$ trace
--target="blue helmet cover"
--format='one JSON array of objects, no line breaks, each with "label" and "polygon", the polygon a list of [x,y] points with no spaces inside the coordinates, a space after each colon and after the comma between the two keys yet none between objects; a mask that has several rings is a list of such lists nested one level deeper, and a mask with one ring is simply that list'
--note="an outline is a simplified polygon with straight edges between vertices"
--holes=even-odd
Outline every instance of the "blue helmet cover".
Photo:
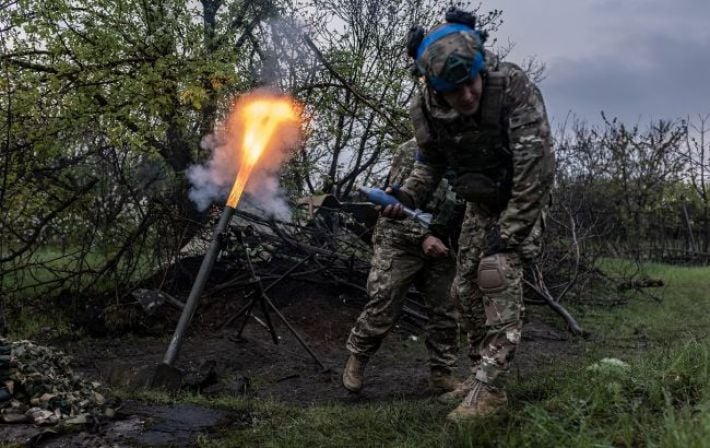
[{"label": "blue helmet cover", "polygon": [[457,23],[448,23],[437,28],[432,32],[425,36],[417,50],[416,56],[416,61],[419,66],[422,73],[426,73],[427,80],[431,87],[440,92],[448,92],[456,90],[460,84],[473,78],[481,71],[485,68],[485,59],[482,51],[476,51],[473,57],[456,53],[451,53],[446,62],[446,75],[442,76],[434,76],[422,67],[422,57],[427,49],[434,43],[447,36],[457,33],[470,33],[474,38],[480,47],[482,40],[478,31],[468,26]]}]

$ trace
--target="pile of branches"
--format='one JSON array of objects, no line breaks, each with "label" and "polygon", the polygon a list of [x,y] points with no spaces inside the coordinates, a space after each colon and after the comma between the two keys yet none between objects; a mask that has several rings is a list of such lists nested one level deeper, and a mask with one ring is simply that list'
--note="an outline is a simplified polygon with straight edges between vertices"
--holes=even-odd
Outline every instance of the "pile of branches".
[{"label": "pile of branches", "polygon": [[[265,292],[286,279],[291,279],[323,286],[346,288],[361,306],[367,301],[366,283],[372,256],[371,238],[372,232],[372,220],[369,226],[354,218],[360,212],[348,208],[348,204],[336,204],[332,207],[322,206],[303,214],[296,213],[301,219],[289,222],[272,218],[267,219],[248,212],[238,211],[230,229],[229,242],[225,252],[234,258],[235,273],[230,279],[211,288],[211,294],[237,286],[246,286],[253,282],[253,273],[263,282]],[[420,293],[411,288],[403,310],[405,324],[412,330],[422,327],[427,320]],[[246,269],[244,259],[255,260],[251,263],[254,273]]]},{"label": "pile of branches", "polygon": [[[337,207],[321,207],[304,214],[296,213],[293,221],[264,218],[260,215],[238,210],[225,238],[215,274],[218,280],[207,288],[202,300],[207,303],[223,291],[253,286],[255,277],[259,278],[266,292],[286,279],[347,289],[364,304],[367,299],[366,282],[372,255],[370,240],[372,228],[355,219],[351,210],[345,211],[339,203]],[[573,316],[562,304],[562,300],[573,290],[575,295],[588,286],[591,278],[603,274],[594,267],[594,260],[588,260],[580,252],[579,244],[575,243],[572,248],[549,245],[538,263],[529,266],[524,280],[527,287],[526,300],[529,304],[547,305],[564,319],[571,333],[583,336],[584,331]],[[420,293],[411,287],[403,312],[405,325],[420,329],[427,321],[426,310]],[[186,250],[195,254],[195,262],[199,261],[211,235],[205,233],[201,238],[201,244],[190,245]],[[193,264],[188,270],[196,273],[197,265]],[[232,322],[228,318],[222,326]],[[179,288],[184,291],[186,284]]]},{"label": "pile of branches", "polygon": [[[255,295],[257,278],[266,293],[286,281],[309,283],[346,293],[349,303],[359,307],[367,301],[366,283],[372,257],[371,234],[374,222],[371,207],[354,203],[341,204],[332,197],[325,200],[321,197],[316,204],[307,203],[296,208],[290,220],[267,218],[258,212],[237,211],[222,239],[221,250],[208,284],[200,300],[201,307],[219,302],[228,291],[241,290],[247,296]],[[600,285],[610,285],[608,297],[618,297],[621,290],[643,288],[646,284],[631,276],[612,279],[598,268],[599,252],[590,250],[586,244],[592,234],[589,229],[579,225],[574,212],[558,210],[549,217],[543,254],[535,263],[528,266],[524,278],[526,304],[547,306],[562,317],[572,335],[585,335],[584,330],[564,303],[587,304],[593,286],[597,292]],[[102,312],[108,331],[136,330],[141,328],[151,334],[164,332],[166,324],[176,318],[194,281],[221,211],[215,209],[212,219],[192,241],[184,247],[174,263],[166,265],[153,276],[130,289],[130,299]],[[423,297],[412,287],[407,295],[401,323],[405,330],[417,332],[427,323],[426,310]],[[235,316],[226,316],[218,326],[224,328],[235,320]],[[167,313],[154,311],[165,306],[171,310]],[[90,320],[95,321],[93,311]]]},{"label": "pile of branches", "polygon": [[[351,210],[346,212],[339,205],[335,207],[320,206],[310,211],[297,209],[292,221],[264,217],[258,214],[237,210],[222,240],[221,250],[207,286],[200,300],[201,307],[219,301],[225,292],[243,289],[249,295],[256,293],[255,282],[259,281],[265,293],[288,280],[329,287],[346,292],[351,304],[360,307],[368,300],[366,285],[372,254],[370,241],[372,228],[356,220]],[[161,305],[165,304],[179,311],[184,305],[182,297],[186,297],[212,236],[211,232],[218,217],[216,212],[214,218],[206,227],[205,231],[184,248],[182,257],[165,272],[161,272],[135,290],[132,295],[147,313]],[[413,288],[409,291],[403,311],[402,326],[408,331],[417,332],[428,320],[420,293]],[[225,327],[231,324],[237,314],[228,317],[218,326]]]}]

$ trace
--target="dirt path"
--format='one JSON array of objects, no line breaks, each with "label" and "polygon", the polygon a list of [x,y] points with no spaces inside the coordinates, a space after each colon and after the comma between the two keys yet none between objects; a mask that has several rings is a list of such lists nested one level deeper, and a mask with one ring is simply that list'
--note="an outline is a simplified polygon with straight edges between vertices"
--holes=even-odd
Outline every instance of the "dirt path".
[{"label": "dirt path", "polygon": [[[205,393],[239,393],[246,378],[254,398],[268,398],[287,403],[304,404],[353,399],[340,385],[340,376],[346,356],[345,341],[360,311],[359,301],[346,293],[313,287],[308,284],[290,282],[271,294],[281,312],[304,338],[329,370],[324,373],[276,317],[272,315],[280,343],[274,344],[267,330],[252,319],[247,324],[241,341],[233,340],[237,328],[216,329],[242,302],[228,300],[213,306],[202,315],[197,317],[193,327],[195,331],[184,345],[178,363],[179,368],[194,371],[207,362],[213,364],[220,383],[207,389]],[[362,400],[389,400],[397,398],[426,396],[428,375],[426,350],[421,335],[395,329],[387,338],[379,352],[372,359],[367,369],[367,381]],[[158,365],[166,347],[166,338],[123,338],[110,340],[84,340],[67,345],[64,349],[74,356],[79,369],[110,384],[124,385],[144,367]],[[562,356],[574,356],[576,346],[568,344],[566,332],[547,323],[534,315],[550,315],[548,311],[537,309],[526,326],[524,340],[514,367],[516,372],[527,373],[549,365]],[[462,346],[458,371],[461,376],[467,375],[469,364]]]}]

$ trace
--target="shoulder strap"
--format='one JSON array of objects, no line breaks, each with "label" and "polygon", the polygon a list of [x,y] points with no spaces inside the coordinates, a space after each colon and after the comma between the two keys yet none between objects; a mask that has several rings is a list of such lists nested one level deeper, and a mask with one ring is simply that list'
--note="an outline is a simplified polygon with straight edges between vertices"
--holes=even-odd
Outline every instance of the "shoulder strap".
[{"label": "shoulder strap", "polygon": [[418,146],[423,149],[428,150],[434,146],[436,138],[429,119],[426,113],[423,95],[421,91],[417,94],[415,94],[410,104],[409,110],[414,129],[415,138]]},{"label": "shoulder strap", "polygon": [[484,127],[497,128],[501,128],[502,124],[502,112],[503,94],[506,87],[507,80],[507,76],[500,71],[487,71],[481,102],[481,122]]}]

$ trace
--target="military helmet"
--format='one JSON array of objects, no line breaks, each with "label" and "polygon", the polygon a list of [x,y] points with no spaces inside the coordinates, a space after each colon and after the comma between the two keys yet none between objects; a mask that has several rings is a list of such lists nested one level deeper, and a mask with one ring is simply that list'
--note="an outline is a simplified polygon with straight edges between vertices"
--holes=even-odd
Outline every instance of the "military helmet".
[{"label": "military helmet", "polygon": [[410,29],[407,46],[410,56],[415,59],[416,70],[425,77],[429,85],[435,90],[441,92],[449,92],[455,90],[459,85],[472,79],[485,68],[485,61],[483,47],[486,35],[475,29],[475,20],[473,16],[453,7],[446,13],[446,22],[435,27],[425,34],[421,27],[415,26]]}]

